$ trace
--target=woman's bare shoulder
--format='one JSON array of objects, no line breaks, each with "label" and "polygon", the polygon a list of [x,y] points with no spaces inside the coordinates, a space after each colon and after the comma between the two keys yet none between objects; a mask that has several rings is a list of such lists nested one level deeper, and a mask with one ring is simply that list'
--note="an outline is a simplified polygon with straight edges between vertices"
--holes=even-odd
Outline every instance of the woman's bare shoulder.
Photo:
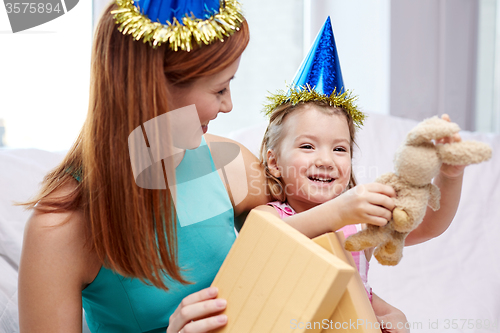
[{"label": "woman's bare shoulder", "polygon": [[[27,223],[25,230],[19,272],[19,320],[21,332],[52,332],[56,331],[72,333],[81,332],[82,290],[95,278],[100,268],[98,257],[86,246],[86,232],[87,228],[84,214],[78,210],[61,212],[44,212],[35,206],[33,213]],[[49,195],[47,199],[56,199],[71,193],[79,185],[75,182],[69,182]]]},{"label": "woman's bare shoulder", "polygon": [[[33,212],[27,223],[26,230],[31,231],[41,231],[50,228],[62,226],[68,224],[67,228],[59,228],[61,229],[54,228],[56,234],[69,229],[78,229],[84,227],[83,213],[79,210],[76,210],[60,212],[46,212],[39,208],[38,204],[33,208]],[[56,200],[59,198],[63,198],[72,193],[77,188],[78,184],[76,181],[68,181],[67,183],[59,187],[45,197],[45,199],[52,200]],[[65,223],[70,222],[72,223]]]},{"label": "woman's bare shoulder", "polygon": [[[87,222],[82,211],[78,210],[59,212],[46,212],[42,211],[35,206],[32,214],[26,224],[24,235],[23,248],[23,260],[27,257],[34,260],[39,259],[52,261],[57,260],[71,260],[73,266],[72,270],[80,276],[83,284],[93,281],[92,272],[96,269],[88,269],[94,267],[100,267],[97,263],[96,255],[88,249],[87,243]],[[57,189],[46,197],[49,199],[56,199],[70,194],[79,184],[75,181],[71,181]]]}]

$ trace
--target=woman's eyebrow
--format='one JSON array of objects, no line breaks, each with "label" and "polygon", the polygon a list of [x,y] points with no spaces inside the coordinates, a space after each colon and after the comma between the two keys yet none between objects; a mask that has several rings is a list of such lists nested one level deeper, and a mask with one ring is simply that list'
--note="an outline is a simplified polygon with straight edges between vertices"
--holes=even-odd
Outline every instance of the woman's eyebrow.
[{"label": "woman's eyebrow", "polygon": [[219,83],[219,85],[223,85],[227,83],[235,78],[234,74],[233,76],[226,80],[226,81]]}]

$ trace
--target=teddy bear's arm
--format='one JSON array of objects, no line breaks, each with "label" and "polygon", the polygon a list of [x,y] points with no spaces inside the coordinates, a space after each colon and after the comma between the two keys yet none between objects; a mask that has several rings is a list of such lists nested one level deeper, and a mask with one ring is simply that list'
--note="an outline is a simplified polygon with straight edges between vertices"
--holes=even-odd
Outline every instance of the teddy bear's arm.
[{"label": "teddy bear's arm", "polygon": [[439,210],[440,206],[440,199],[441,193],[440,195],[440,190],[437,186],[433,184],[429,184],[429,192],[430,196],[429,197],[428,206],[432,208],[435,211]]},{"label": "teddy bear's arm", "polygon": [[492,150],[490,146],[485,143],[476,141],[462,141],[449,144],[436,145],[439,155],[444,163],[455,165],[463,165],[476,164],[490,159],[492,154]]}]

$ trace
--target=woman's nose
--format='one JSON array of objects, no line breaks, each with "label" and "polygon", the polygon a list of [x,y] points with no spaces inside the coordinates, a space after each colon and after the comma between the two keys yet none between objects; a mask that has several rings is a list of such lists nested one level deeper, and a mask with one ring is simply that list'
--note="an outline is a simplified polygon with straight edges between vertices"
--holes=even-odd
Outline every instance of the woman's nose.
[{"label": "woman's nose", "polygon": [[227,113],[231,111],[233,107],[231,95],[231,94],[229,90],[224,97],[224,98],[221,104],[220,111],[220,112]]}]

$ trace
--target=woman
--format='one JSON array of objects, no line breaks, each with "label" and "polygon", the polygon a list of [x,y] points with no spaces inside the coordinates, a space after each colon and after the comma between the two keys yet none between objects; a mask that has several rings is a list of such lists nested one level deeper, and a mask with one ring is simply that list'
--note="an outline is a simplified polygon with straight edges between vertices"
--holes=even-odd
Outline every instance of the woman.
[{"label": "woman", "polygon": [[[120,15],[138,14],[129,2],[119,1],[107,8],[100,21],[95,34],[92,57],[91,91],[88,116],[78,139],[61,164],[47,175],[40,193],[26,205],[34,210],[26,228],[19,277],[20,332],[81,332],[81,311],[83,303],[92,332],[161,332],[196,331],[206,331],[223,325],[228,318],[212,315],[224,307],[224,300],[215,300],[218,291],[208,288],[234,240],[234,220],[242,219],[251,208],[268,201],[264,188],[264,177],[252,163],[258,164],[257,159],[242,146],[238,146],[244,163],[237,168],[225,168],[226,178],[249,183],[230,185],[219,177],[210,179],[204,195],[211,204],[229,202],[230,209],[216,216],[185,227],[178,224],[173,210],[199,210],[188,203],[178,204],[171,198],[184,194],[178,189],[173,196],[168,189],[149,189],[138,187],[133,173],[128,138],[133,131],[166,112],[195,104],[201,128],[205,133],[209,122],[219,113],[231,111],[230,81],[238,67],[239,59],[249,40],[248,27],[233,1],[228,1],[219,14],[236,24],[209,40],[183,39],[167,42],[145,35],[146,42],[139,41],[118,31]],[[207,134],[199,149],[183,153],[180,159],[170,160],[179,175],[192,172],[194,163],[185,162],[196,153],[214,142],[236,143]],[[248,190],[248,195],[232,206],[227,194],[215,191],[217,187]],[[207,153],[212,165],[218,165],[217,156]],[[200,269],[200,251],[208,263]],[[186,8],[184,13],[192,12],[192,8]],[[233,198],[242,194],[231,193]],[[156,144],[148,141],[150,148]],[[129,26],[123,32],[130,32]]]}]

